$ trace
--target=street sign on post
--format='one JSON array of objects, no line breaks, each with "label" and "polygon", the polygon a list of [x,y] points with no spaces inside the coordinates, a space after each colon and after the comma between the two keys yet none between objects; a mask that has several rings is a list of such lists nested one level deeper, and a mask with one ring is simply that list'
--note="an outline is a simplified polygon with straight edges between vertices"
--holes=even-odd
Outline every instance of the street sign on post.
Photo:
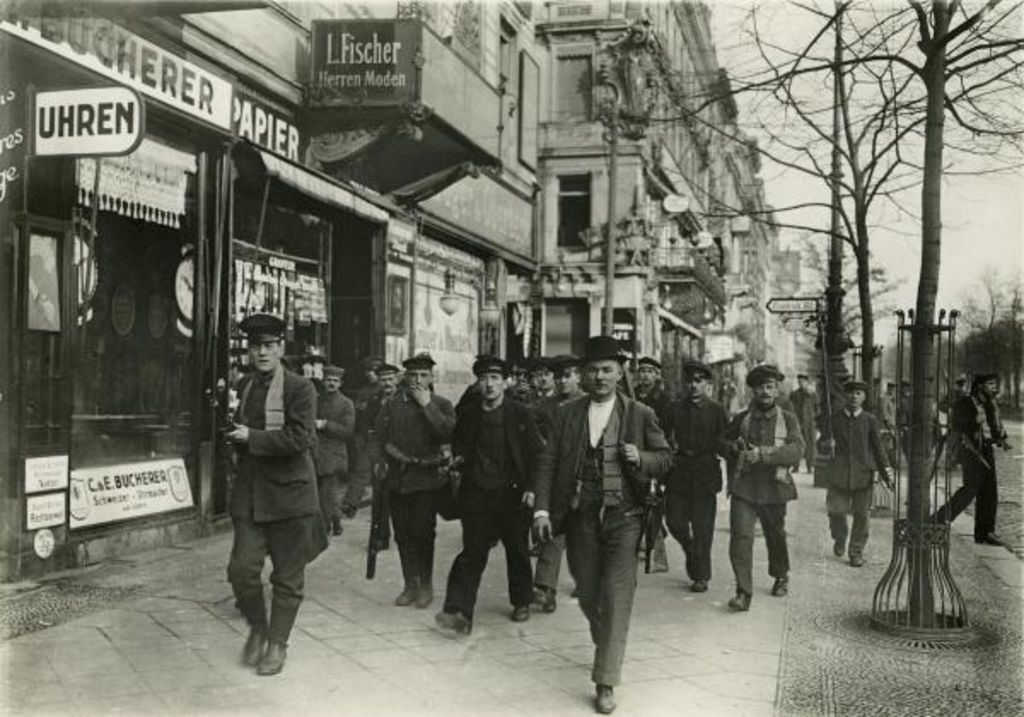
[{"label": "street sign on post", "polygon": [[775,314],[815,314],[819,312],[819,297],[773,297],[766,302],[766,307],[769,312]]}]

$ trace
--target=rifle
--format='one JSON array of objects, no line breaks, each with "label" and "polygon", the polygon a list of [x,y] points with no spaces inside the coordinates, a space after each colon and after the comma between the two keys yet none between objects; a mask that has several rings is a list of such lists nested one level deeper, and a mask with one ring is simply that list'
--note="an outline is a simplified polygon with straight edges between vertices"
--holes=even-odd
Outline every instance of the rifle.
[{"label": "rifle", "polygon": [[652,554],[662,530],[664,511],[664,487],[655,480],[651,480],[645,498],[641,522],[642,530],[642,537],[644,548],[644,571],[646,575],[651,573]]},{"label": "rifle", "polygon": [[967,437],[960,434],[960,443],[962,447],[984,466],[987,470],[991,470],[992,466],[988,461],[981,453],[976,446],[971,443]]},{"label": "rifle", "polygon": [[387,462],[382,462],[373,468],[371,522],[367,546],[366,565],[366,579],[371,580],[375,577],[377,558],[377,553],[381,550],[386,550],[389,545],[389,532],[388,528],[389,510],[386,487],[388,474],[388,467]]}]

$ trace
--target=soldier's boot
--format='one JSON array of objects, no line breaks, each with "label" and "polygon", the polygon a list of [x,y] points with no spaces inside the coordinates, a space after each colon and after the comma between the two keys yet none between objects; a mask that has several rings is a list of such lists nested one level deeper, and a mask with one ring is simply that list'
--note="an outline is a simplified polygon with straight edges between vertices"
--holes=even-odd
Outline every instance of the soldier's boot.
[{"label": "soldier's boot", "polygon": [[250,592],[236,600],[239,609],[249,625],[250,629],[243,651],[242,659],[244,664],[251,666],[256,666],[262,657],[267,644],[267,635],[268,631],[265,600],[262,590]]},{"label": "soldier's boot", "polygon": [[404,580],[404,587],[402,592],[395,600],[395,605],[401,607],[412,605],[416,601],[418,590],[418,575],[415,563],[415,553],[407,547],[399,546],[399,554]]},{"label": "soldier's boot", "polygon": [[296,618],[299,606],[296,604],[286,603],[280,600],[273,600],[268,631],[268,643],[267,648],[257,668],[257,674],[265,676],[279,674],[282,670],[286,659],[288,639]]},{"label": "soldier's boot", "polygon": [[434,552],[434,547],[432,542],[429,546],[425,547],[418,552],[418,584],[415,602],[415,606],[422,609],[428,607],[433,601],[432,576],[433,572]]}]

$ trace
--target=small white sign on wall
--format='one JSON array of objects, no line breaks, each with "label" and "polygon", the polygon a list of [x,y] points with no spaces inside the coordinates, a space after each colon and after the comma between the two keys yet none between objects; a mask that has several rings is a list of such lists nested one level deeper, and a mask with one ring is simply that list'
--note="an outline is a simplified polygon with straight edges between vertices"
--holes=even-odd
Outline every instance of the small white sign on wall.
[{"label": "small white sign on wall", "polygon": [[69,466],[68,455],[54,455],[25,458],[25,485],[24,492],[27,494],[66,489],[68,485]]},{"label": "small white sign on wall", "polygon": [[26,497],[26,520],[25,529],[30,530],[35,530],[46,527],[64,525],[66,521],[66,492],[59,492]]}]

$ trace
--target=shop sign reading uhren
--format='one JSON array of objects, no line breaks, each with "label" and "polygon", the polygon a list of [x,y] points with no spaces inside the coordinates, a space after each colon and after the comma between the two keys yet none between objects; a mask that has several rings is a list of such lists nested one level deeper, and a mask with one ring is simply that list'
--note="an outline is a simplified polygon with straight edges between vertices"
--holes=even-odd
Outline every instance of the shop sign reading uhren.
[{"label": "shop sign reading uhren", "polygon": [[144,136],[144,106],[137,93],[125,87],[97,88],[39,92],[35,94],[34,112],[33,145],[34,155],[41,156],[73,155],[78,156],[114,156],[128,154],[136,149]]}]

